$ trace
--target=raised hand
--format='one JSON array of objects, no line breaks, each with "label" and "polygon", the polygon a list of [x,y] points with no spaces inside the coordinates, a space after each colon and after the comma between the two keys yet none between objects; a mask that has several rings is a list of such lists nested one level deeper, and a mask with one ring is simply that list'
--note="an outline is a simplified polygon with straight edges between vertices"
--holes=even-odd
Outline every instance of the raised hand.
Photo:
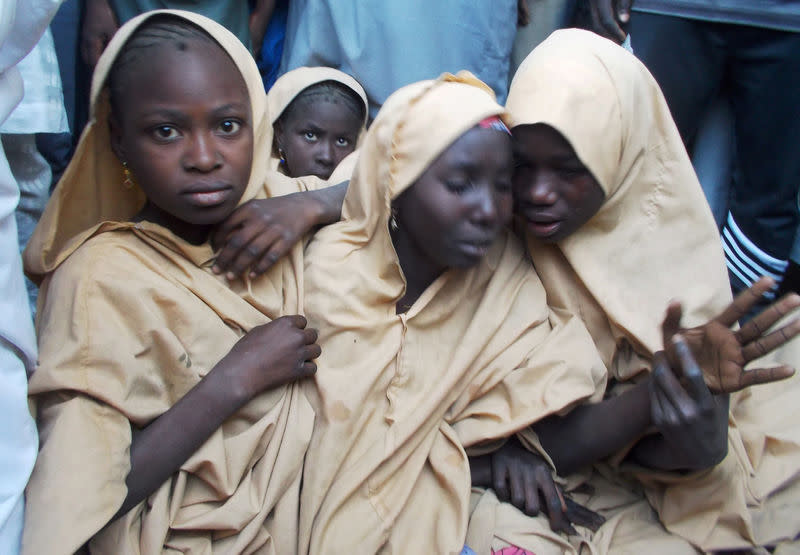
[{"label": "raised hand", "polygon": [[316,330],[307,327],[306,317],[299,315],[281,317],[266,324],[254,328],[238,341],[227,355],[214,368],[214,372],[223,372],[236,398],[245,401],[266,390],[313,375],[316,371],[316,364],[312,361],[321,355],[321,348],[316,342],[318,334]]},{"label": "raised hand", "polygon": [[662,327],[664,344],[669,364],[674,368],[680,368],[680,361],[674,349],[672,339],[677,333],[683,336],[699,366],[706,384],[712,392],[732,393],[750,386],[781,380],[793,376],[794,369],[786,365],[745,370],[748,363],[776,349],[800,334],[800,319],[795,319],[773,332],[767,332],[772,326],[800,305],[800,296],[794,293],[786,295],[765,309],[736,332],[730,328],[747,313],[775,283],[769,278],[763,278],[743,292],[716,318],[703,325],[688,329],[679,327],[682,311],[680,303],[670,303]]},{"label": "raised hand", "polygon": [[672,342],[685,383],[685,389],[674,374],[663,352],[655,353],[650,386],[651,420],[670,447],[677,452],[672,454],[681,462],[680,466],[686,469],[698,469],[707,468],[721,461],[727,453],[727,433],[728,411],[727,397],[719,398],[713,396],[704,381],[702,372],[694,359],[686,341],[680,335],[673,337]]},{"label": "raised hand", "polygon": [[551,468],[543,458],[520,445],[516,439],[512,438],[501,448],[488,456],[491,472],[490,485],[494,490],[499,500],[509,502],[530,516],[535,516],[541,511],[546,512],[552,531],[576,534],[573,524],[586,527],[596,531],[606,520],[596,513],[563,496],[559,487],[554,481]]}]

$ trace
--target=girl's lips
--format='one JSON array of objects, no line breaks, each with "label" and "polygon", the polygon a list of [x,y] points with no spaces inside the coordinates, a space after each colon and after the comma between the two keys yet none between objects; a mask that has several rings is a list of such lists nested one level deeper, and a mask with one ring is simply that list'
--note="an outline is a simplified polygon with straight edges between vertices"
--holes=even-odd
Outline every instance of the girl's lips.
[{"label": "girl's lips", "polygon": [[222,188],[217,190],[206,191],[186,193],[185,194],[191,204],[198,207],[212,207],[224,203],[230,194],[232,190],[231,188]]},{"label": "girl's lips", "polygon": [[557,221],[539,222],[527,220],[527,227],[532,234],[538,237],[548,237],[556,233],[561,225],[562,221]]}]

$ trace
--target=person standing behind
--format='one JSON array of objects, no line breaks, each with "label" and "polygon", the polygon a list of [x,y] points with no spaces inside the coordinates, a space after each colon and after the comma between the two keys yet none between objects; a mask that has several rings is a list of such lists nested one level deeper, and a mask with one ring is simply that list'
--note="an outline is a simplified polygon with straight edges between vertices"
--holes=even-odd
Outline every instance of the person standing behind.
[{"label": "person standing behind", "polygon": [[722,228],[722,239],[732,287],[735,292],[745,289],[761,275],[769,275],[780,282],[788,266],[788,260],[800,218],[796,203],[800,179],[800,159],[795,152],[800,139],[800,112],[796,101],[800,86],[800,2],[783,0],[752,2],[745,0],[721,0],[711,3],[700,0],[636,0],[630,27],[636,53],[652,73],[662,89],[685,144],[691,148],[703,116],[721,90],[730,98],[734,114],[738,171],[733,177],[727,214]]},{"label": "person standing behind", "polygon": [[[0,553],[13,554],[19,553],[24,511],[23,491],[35,461],[38,445],[36,428],[27,407],[27,386],[26,371],[36,359],[36,342],[24,284],[17,239],[17,229],[14,214],[19,198],[19,187],[12,174],[3,151],[0,146],[0,261],[0,309],[4,317],[0,321],[0,420],[4,423],[0,429]],[[38,41],[58,7],[61,0],[17,0],[0,2],[0,125],[4,122],[23,96],[23,83],[17,65]]]}]

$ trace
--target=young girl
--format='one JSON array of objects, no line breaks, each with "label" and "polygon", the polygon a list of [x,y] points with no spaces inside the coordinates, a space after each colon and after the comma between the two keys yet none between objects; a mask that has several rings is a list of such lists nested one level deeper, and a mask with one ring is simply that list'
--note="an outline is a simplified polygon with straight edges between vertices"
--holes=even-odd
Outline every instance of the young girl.
[{"label": "young girl", "polygon": [[470,497],[470,469],[465,449],[495,450],[503,438],[537,420],[593,396],[604,384],[596,379],[604,374],[588,335],[576,319],[548,311],[544,293],[519,241],[504,228],[511,216],[511,153],[504,112],[483,83],[466,74],[405,86],[389,98],[366,135],[343,208],[342,221],[319,231],[308,247],[306,273],[307,317],[319,331],[323,352],[315,383],[306,382],[317,418],[304,469],[300,511],[301,553],[341,552],[458,553],[464,544]]},{"label": "young girl", "polygon": [[336,69],[324,67],[301,67],[286,73],[277,80],[268,93],[269,110],[274,128],[273,156],[272,167],[292,177],[311,175],[327,180],[342,160],[354,151],[366,124],[368,105],[366,94],[360,84],[350,76]]},{"label": "young girl", "polygon": [[209,230],[245,200],[299,190],[300,184],[277,174],[264,186],[271,133],[259,73],[246,48],[223,27],[201,16],[181,11],[158,11],[137,16],[118,31],[97,65],[92,88],[92,120],[25,254],[27,272],[42,283],[38,327],[40,358],[29,389],[38,410],[41,451],[26,493],[28,502],[23,548],[25,553],[72,553],[84,547],[99,553],[210,552],[292,553],[297,549],[297,510],[302,464],[314,420],[312,408],[294,381],[313,374],[320,350],[302,315],[302,262],[298,248],[259,279],[231,282],[211,272],[214,255],[208,243]]},{"label": "young girl", "polygon": [[[708,385],[719,393],[792,374],[787,367],[741,374],[741,366],[797,334],[796,323],[781,337],[760,334],[799,299],[786,299],[734,334],[727,331],[755,300],[740,299],[729,307],[730,292],[717,230],[661,93],[646,69],[630,53],[591,33],[573,30],[555,33],[529,56],[512,83],[508,106],[517,125],[514,129],[516,162],[515,191],[518,211],[528,237],[529,252],[548,292],[548,303],[578,313],[586,324],[609,371],[606,400],[533,427],[558,469],[570,475],[571,486],[582,483],[592,486],[594,494],[577,498],[609,519],[590,539],[600,551],[623,549],[637,551],[694,552],[694,548],[665,533],[658,522],[703,550],[752,546],[753,532],[747,510],[742,440],[734,426],[725,438],[727,403],[723,395],[712,398],[703,384],[673,383],[658,369],[659,359],[653,355],[664,346],[664,338],[680,329],[680,308],[673,304],[661,332],[658,317],[673,298],[682,302],[684,320],[695,328],[681,331],[702,356],[705,339],[730,333],[716,362],[700,356]],[[521,514],[504,511],[507,537],[516,538],[529,526]],[[643,494],[659,512],[656,519]],[[636,466],[619,467],[622,459]],[[722,374],[712,376],[711,366]]]}]

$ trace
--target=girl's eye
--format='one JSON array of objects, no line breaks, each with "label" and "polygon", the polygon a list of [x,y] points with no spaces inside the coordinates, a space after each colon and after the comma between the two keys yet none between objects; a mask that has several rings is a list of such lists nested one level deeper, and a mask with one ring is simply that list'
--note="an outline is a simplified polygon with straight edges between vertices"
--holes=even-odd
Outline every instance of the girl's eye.
[{"label": "girl's eye", "polygon": [[155,136],[160,140],[169,140],[176,139],[179,135],[178,130],[172,126],[168,125],[163,125],[155,127],[153,131]]},{"label": "girl's eye", "polygon": [[348,139],[343,137],[339,137],[336,141],[336,145],[342,147],[346,147],[350,145],[351,143],[352,142]]},{"label": "girl's eye", "polygon": [[317,135],[316,133],[311,131],[308,131],[304,133],[304,137],[307,141],[312,142],[316,140],[317,139]]},{"label": "girl's eye", "polygon": [[238,121],[232,120],[225,120],[220,123],[219,129],[222,133],[229,135],[237,133],[241,129],[241,125]]},{"label": "girl's eye", "polygon": [[447,181],[446,184],[447,189],[451,192],[458,195],[463,194],[468,191],[471,185],[470,181]]}]

